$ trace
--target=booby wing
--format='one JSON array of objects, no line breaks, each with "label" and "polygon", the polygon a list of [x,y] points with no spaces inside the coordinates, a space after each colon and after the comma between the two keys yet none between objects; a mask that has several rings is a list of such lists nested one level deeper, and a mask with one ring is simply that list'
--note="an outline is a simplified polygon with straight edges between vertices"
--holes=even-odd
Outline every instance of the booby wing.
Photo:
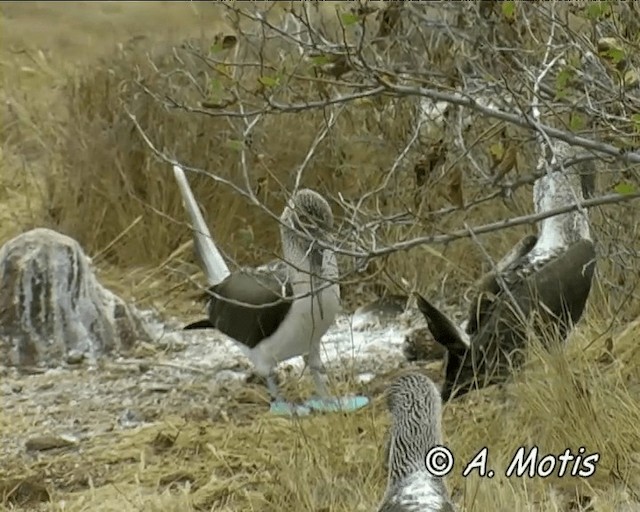
[{"label": "booby wing", "polygon": [[273,334],[285,319],[293,301],[293,289],[288,278],[286,267],[276,265],[271,263],[258,269],[244,269],[233,273],[220,284],[212,287],[208,290],[209,300],[208,305],[209,319],[204,319],[188,325],[183,329],[197,329],[214,328],[250,348],[255,347],[259,342]]},{"label": "booby wing", "polygon": [[526,284],[530,289],[528,296],[529,300],[538,300],[544,307],[542,313],[556,318],[564,322],[576,323],[583,313],[590,291],[595,268],[596,256],[594,242],[584,239],[572,244],[563,251],[556,255],[546,262],[539,262],[541,268],[530,270],[531,274],[526,280]]},{"label": "booby wing", "polygon": [[497,265],[495,269],[484,275],[478,282],[476,286],[477,292],[470,304],[465,331],[470,335],[474,333],[483,322],[484,317],[491,308],[502,287],[500,282],[505,278],[512,274],[513,270],[521,267],[525,256],[530,253],[538,241],[538,237],[534,235],[528,235],[521,239]]},{"label": "booby wing", "polygon": [[[540,309],[541,314],[566,321],[576,322],[583,312],[590,289],[595,266],[595,247],[591,240],[581,240],[572,244],[568,248],[556,251],[545,258],[529,261],[526,257],[517,265],[502,274],[502,278],[508,289],[522,311],[526,315],[534,308]],[[492,307],[485,311],[484,316],[493,315],[501,316],[506,312],[505,308],[514,308],[509,296],[500,286],[497,298],[492,301]],[[544,307],[538,308],[538,303]]]},{"label": "booby wing", "polygon": [[209,304],[209,317],[212,323],[217,329],[239,342],[251,348],[255,347],[259,342],[273,334],[285,319],[291,307],[293,300],[293,288],[288,280],[284,282],[278,278],[277,274],[264,272],[238,272],[233,274],[222,283],[211,290],[212,294]]},{"label": "booby wing", "polygon": [[590,240],[580,240],[543,262],[539,261],[534,265],[523,262],[523,266],[504,276],[505,281],[510,293],[501,292],[485,312],[477,331],[471,337],[470,358],[448,358],[442,399],[447,400],[457,385],[456,396],[465,393],[476,379],[481,387],[503,380],[508,373],[505,369],[516,364],[526,341],[526,334],[520,313],[527,319],[534,313],[540,315],[536,326],[539,333],[559,334],[564,339],[572,324],[577,322],[583,313],[590,290],[595,267],[595,246]]}]

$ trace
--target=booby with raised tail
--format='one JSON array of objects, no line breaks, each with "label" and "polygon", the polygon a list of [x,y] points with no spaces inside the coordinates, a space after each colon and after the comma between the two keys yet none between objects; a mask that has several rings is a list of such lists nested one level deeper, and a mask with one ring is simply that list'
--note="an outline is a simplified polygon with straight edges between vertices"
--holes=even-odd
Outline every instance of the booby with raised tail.
[{"label": "booby with raised tail", "polygon": [[[312,410],[352,411],[365,406],[369,400],[363,396],[331,398],[323,378],[324,369],[320,354],[322,337],[333,323],[341,307],[338,267],[335,252],[319,245],[317,241],[328,241],[334,220],[330,205],[320,194],[309,189],[299,190],[285,208],[280,218],[280,227],[283,261],[276,261],[260,267],[241,269],[231,272],[214,243],[182,169],[174,165],[174,173],[183,197],[183,202],[192,222],[196,250],[209,283],[208,319],[189,324],[184,329],[215,328],[235,341],[253,364],[257,373],[266,379],[272,399],[271,411],[278,414],[307,415]],[[294,405],[283,399],[274,378],[274,370],[278,363],[300,355],[304,356],[319,396],[301,405]]]}]

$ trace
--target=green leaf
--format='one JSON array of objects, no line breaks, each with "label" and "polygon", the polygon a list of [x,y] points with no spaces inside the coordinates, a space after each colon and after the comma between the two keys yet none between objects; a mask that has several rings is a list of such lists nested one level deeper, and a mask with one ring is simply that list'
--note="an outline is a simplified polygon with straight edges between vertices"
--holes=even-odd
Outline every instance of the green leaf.
[{"label": "green leaf", "polygon": [[219,63],[214,66],[214,70],[218,73],[223,75],[227,75],[229,70],[226,64],[222,63]]},{"label": "green leaf", "polygon": [[625,53],[622,49],[616,48],[609,48],[605,53],[606,56],[611,59],[614,63],[614,64],[618,64],[619,63],[625,59]]},{"label": "green leaf", "polygon": [[568,64],[567,68],[571,70],[572,74],[574,69],[580,69],[582,63],[581,56],[579,53],[575,52],[571,52],[567,60]]},{"label": "green leaf", "polygon": [[564,66],[566,67],[562,68],[556,77],[556,99],[566,98],[568,94],[567,88],[570,84],[573,79],[575,72],[573,68],[569,66]]},{"label": "green leaf", "polygon": [[245,246],[250,246],[254,241],[254,236],[253,231],[249,228],[242,228],[237,230],[236,235],[237,233],[237,239],[241,245]]},{"label": "green leaf", "polygon": [[634,114],[631,116],[631,120],[634,125],[634,128],[636,132],[640,133],[640,114]]},{"label": "green leaf", "polygon": [[279,78],[277,77],[266,76],[262,76],[258,79],[261,84],[262,84],[267,87],[274,87],[278,85],[279,85]]},{"label": "green leaf", "polygon": [[605,12],[607,6],[605,2],[593,1],[588,3],[586,10],[587,19],[588,18],[592,20],[596,20],[600,18]]},{"label": "green leaf", "polygon": [[627,195],[636,193],[636,189],[633,184],[627,183],[620,183],[614,187],[614,191],[619,194],[623,195]]},{"label": "green leaf", "polygon": [[576,113],[572,113],[570,117],[570,131],[576,132],[580,131],[584,128],[586,123],[584,117]]},{"label": "green leaf", "polygon": [[575,72],[570,68],[565,66],[558,74],[556,80],[556,86],[561,89],[565,88],[573,76]]},{"label": "green leaf", "polygon": [[225,144],[228,148],[239,152],[243,150],[244,146],[243,141],[234,139],[228,139]]},{"label": "green leaf", "polygon": [[502,13],[504,17],[510,20],[513,20],[515,16],[515,1],[502,1],[501,4]]},{"label": "green leaf", "polygon": [[331,63],[332,61],[331,57],[324,55],[320,55],[311,58],[311,62],[315,65],[318,66],[322,66]]},{"label": "green leaf", "polygon": [[499,161],[503,159],[504,153],[504,148],[501,142],[498,142],[492,145],[491,145],[489,149],[491,154],[495,159]]},{"label": "green leaf", "polygon": [[349,26],[359,22],[360,20],[359,16],[355,14],[351,13],[344,13],[341,15],[341,19],[342,23],[346,26]]},{"label": "green leaf", "polygon": [[224,49],[223,46],[222,42],[216,42],[210,46],[209,51],[210,54],[215,54],[220,52]]},{"label": "green leaf", "polygon": [[211,98],[218,98],[222,92],[223,89],[222,84],[218,79],[212,78],[209,82],[208,93]]}]

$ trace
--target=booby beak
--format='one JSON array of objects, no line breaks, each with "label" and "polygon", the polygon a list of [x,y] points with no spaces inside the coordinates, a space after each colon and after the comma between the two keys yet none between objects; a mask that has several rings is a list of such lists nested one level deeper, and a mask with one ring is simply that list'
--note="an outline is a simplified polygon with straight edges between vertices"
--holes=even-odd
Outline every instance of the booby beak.
[{"label": "booby beak", "polygon": [[325,249],[323,247],[313,244],[310,249],[309,256],[310,261],[312,268],[317,269],[321,269],[324,261],[324,253]]},{"label": "booby beak", "polygon": [[331,238],[325,233],[320,230],[311,229],[307,232],[313,239],[310,245],[308,255],[311,265],[315,268],[319,270],[322,268],[324,261],[324,254],[326,249],[325,245],[333,245]]}]

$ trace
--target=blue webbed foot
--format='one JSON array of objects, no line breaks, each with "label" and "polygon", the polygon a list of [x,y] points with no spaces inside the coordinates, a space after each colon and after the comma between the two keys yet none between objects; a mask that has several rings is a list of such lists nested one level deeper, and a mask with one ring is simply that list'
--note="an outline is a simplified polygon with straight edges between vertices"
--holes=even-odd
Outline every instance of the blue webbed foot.
[{"label": "blue webbed foot", "polygon": [[270,413],[282,416],[307,416],[312,412],[307,406],[295,404],[283,401],[275,401],[271,403],[270,409]]},{"label": "blue webbed foot", "polygon": [[347,396],[345,397],[335,397],[323,399],[321,398],[315,398],[308,400],[304,403],[304,406],[314,411],[323,412],[352,412],[360,409],[369,404],[370,400],[364,396]]}]

